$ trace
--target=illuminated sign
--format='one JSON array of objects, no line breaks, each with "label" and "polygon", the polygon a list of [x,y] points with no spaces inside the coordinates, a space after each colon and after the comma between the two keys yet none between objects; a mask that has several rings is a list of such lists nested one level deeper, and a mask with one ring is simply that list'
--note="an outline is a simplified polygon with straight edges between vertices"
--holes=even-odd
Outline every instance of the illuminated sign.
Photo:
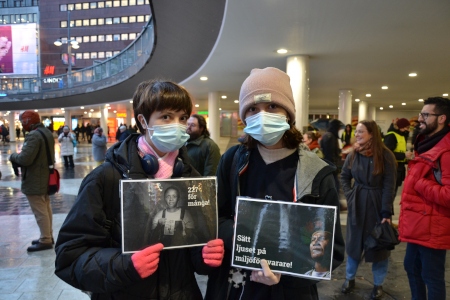
[{"label": "illuminated sign", "polygon": [[44,75],[54,75],[55,71],[55,66],[49,65],[47,65],[44,70]]},{"label": "illuminated sign", "polygon": [[198,111],[197,114],[200,115],[208,115],[208,111]]},{"label": "illuminated sign", "polygon": [[127,116],[126,113],[117,113],[116,116],[117,117],[125,118]]},{"label": "illuminated sign", "polygon": [[57,83],[61,81],[63,79],[61,78],[44,78],[43,81],[45,83]]},{"label": "illuminated sign", "polygon": [[4,55],[0,55],[0,66],[2,74],[29,75],[37,75],[37,58],[36,27],[36,23],[30,23],[28,24],[16,24],[0,25],[0,44],[2,49],[4,49]]}]

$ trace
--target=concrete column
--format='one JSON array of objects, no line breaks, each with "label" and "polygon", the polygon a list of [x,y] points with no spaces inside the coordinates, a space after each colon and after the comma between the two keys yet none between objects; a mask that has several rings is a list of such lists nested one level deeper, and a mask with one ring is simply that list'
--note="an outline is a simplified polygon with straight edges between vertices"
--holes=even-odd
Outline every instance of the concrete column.
[{"label": "concrete column", "polygon": [[104,134],[107,135],[108,133],[107,122],[109,110],[108,109],[105,105],[103,108],[100,108],[101,115],[100,116],[100,126],[103,130]]},{"label": "concrete column", "polygon": [[368,114],[367,118],[368,120],[372,120],[375,121],[376,119],[376,107],[371,105],[372,106],[369,106],[368,110]]},{"label": "concrete column", "polygon": [[293,93],[294,100],[296,111],[296,121],[295,126],[302,132],[304,132],[304,128],[308,125],[309,121],[308,119],[309,109],[309,56],[292,56],[287,58],[286,72],[290,77],[290,81]]},{"label": "concrete column", "polygon": [[64,113],[65,121],[65,125],[67,125],[71,131],[73,129],[72,126],[71,121],[71,117],[70,110],[66,109],[65,109]]},{"label": "concrete column", "polygon": [[16,142],[16,138],[15,123],[15,114],[14,112],[10,112],[7,118],[8,119],[9,133],[10,138],[10,142]]},{"label": "concrete column", "polygon": [[218,92],[209,92],[208,95],[208,118],[209,120],[208,129],[210,133],[210,138],[216,142],[217,143],[219,143],[220,135],[220,125],[219,104],[220,98]]},{"label": "concrete column", "polygon": [[367,120],[368,108],[367,102],[363,101],[360,101],[359,104],[358,121],[359,122],[363,120]]},{"label": "concrete column", "polygon": [[339,120],[343,122],[345,124],[351,124],[351,120],[352,116],[351,117],[352,107],[352,91],[350,90],[339,90],[339,112],[338,116]]},{"label": "concrete column", "polygon": [[[133,112],[132,107],[128,107],[126,111],[126,124],[128,129],[131,124],[131,121],[133,117]],[[130,102],[130,106],[132,105]]]}]

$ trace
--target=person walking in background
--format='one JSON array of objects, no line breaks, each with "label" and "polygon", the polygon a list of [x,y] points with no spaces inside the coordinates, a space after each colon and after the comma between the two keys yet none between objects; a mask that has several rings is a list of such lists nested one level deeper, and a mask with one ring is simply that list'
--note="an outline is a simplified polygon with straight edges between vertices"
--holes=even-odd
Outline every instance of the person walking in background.
[{"label": "person walking in background", "polygon": [[60,144],[60,150],[62,158],[63,156],[65,169],[73,169],[74,167],[73,154],[74,156],[74,146],[73,142],[75,139],[74,135],[71,133],[69,128],[67,125],[63,126],[63,132],[59,135],[58,140]]},{"label": "person walking in background", "polygon": [[397,180],[395,190],[395,196],[397,193],[398,188],[402,185],[406,175],[406,169],[405,167],[406,161],[412,157],[412,152],[407,151],[407,138],[409,133],[410,123],[406,118],[401,118],[392,123],[384,137],[384,143],[388,149],[392,151],[396,159],[397,163]]},{"label": "person walking in background", "polygon": [[103,130],[101,127],[97,127],[94,131],[94,134],[92,138],[92,150],[94,161],[96,161],[98,165],[102,164],[104,162],[107,149],[107,137],[103,134]]},{"label": "person walking in background", "polygon": [[80,132],[82,137],[82,141],[86,140],[85,139],[86,127],[84,124],[85,123],[83,123],[80,128]]},{"label": "person walking in background", "polygon": [[404,260],[404,268],[408,276],[412,299],[417,300],[427,299],[432,300],[446,300],[446,253],[450,248],[450,106],[450,100],[442,97],[433,97],[425,100],[424,105],[418,119],[420,130],[414,145],[415,157],[408,163],[408,170],[403,189],[400,208],[399,227],[400,240],[407,243],[406,252]]},{"label": "person walking in background", "polygon": [[[171,81],[154,81],[142,82],[137,88],[133,98],[133,107],[135,119],[141,133],[130,135],[125,141],[116,143],[108,150],[105,163],[94,169],[82,182],[75,202],[60,230],[56,245],[55,274],[69,284],[79,289],[92,293],[92,299],[168,299],[201,300],[202,296],[195,277],[195,272],[205,275],[214,268],[221,265],[224,251],[222,240],[216,239],[201,247],[181,248],[163,251],[164,246],[161,242],[153,245],[145,243],[140,250],[132,254],[122,254],[122,232],[120,196],[119,188],[121,179],[163,179],[200,176],[189,163],[184,145],[189,136],[186,132],[186,123],[192,110],[192,101],[188,92],[182,87]],[[138,226],[145,226],[149,221],[148,214],[144,214],[140,208],[133,221]],[[137,242],[143,243],[142,238],[136,235]]]},{"label": "person walking in background", "polygon": [[324,156],[324,159],[332,163],[336,166],[336,170],[333,174],[335,182],[336,190],[340,193],[340,183],[338,179],[338,175],[340,171],[342,164],[341,151],[339,145],[339,137],[338,133],[340,129],[341,123],[339,120],[333,119],[328,123],[327,131],[322,137],[319,144]]},{"label": "person walking in background", "polygon": [[376,123],[372,121],[360,121],[356,127],[355,133],[356,141],[354,145],[354,151],[348,154],[344,163],[341,174],[341,183],[348,205],[346,241],[347,262],[346,269],[346,279],[342,287],[342,293],[347,294],[355,288],[355,278],[363,251],[366,262],[372,262],[372,269],[374,284],[370,299],[380,299],[383,294],[382,286],[388,270],[388,258],[391,252],[386,249],[375,251],[371,250],[365,251],[364,242],[379,220],[390,223],[393,212],[394,193],[396,180],[396,162],[393,153],[384,145]]},{"label": "person walking in background", "polygon": [[307,131],[303,136],[303,141],[304,143],[310,150],[311,151],[317,154],[319,158],[324,158],[323,152],[320,149],[320,147],[318,141],[320,134],[316,133],[313,131]]},{"label": "person walking in background", "polygon": [[52,211],[48,190],[49,170],[47,149],[41,133],[43,133],[48,144],[50,153],[52,160],[50,163],[54,164],[54,139],[52,134],[41,122],[40,117],[35,111],[27,110],[19,116],[23,129],[29,132],[26,136],[20,153],[12,153],[9,160],[21,166],[22,176],[21,192],[26,195],[40,231],[40,235],[39,239],[31,241],[32,245],[27,248],[29,252],[45,250],[53,248]]},{"label": "person walking in background", "polygon": [[188,119],[186,132],[188,133],[190,137],[186,145],[188,151],[188,155],[194,168],[203,176],[215,176],[218,164],[221,156],[219,146],[210,138],[210,134],[207,128],[205,117],[195,114]]},{"label": "person walking in background", "polygon": [[118,140],[120,142],[124,141],[130,134],[130,133],[127,129],[126,125],[121,125],[119,128],[119,132],[120,132]]},{"label": "person walking in background", "polygon": [[15,127],[16,133],[16,139],[19,140],[20,138],[20,134],[21,130],[19,126],[20,125],[16,125],[16,129]]},{"label": "person walking in background", "polygon": [[[238,299],[246,300],[251,299],[318,299],[317,281],[273,273],[265,260],[261,262],[262,270],[237,269],[230,266],[234,232],[236,200],[236,196],[245,196],[253,198],[335,206],[339,212],[339,203],[332,173],[335,168],[319,158],[302,144],[302,135],[295,126],[295,106],[289,76],[281,70],[269,67],[264,69],[253,69],[242,85],[239,98],[239,117],[246,125],[242,139],[242,144],[231,147],[222,157],[217,170],[219,235],[224,241],[226,249],[223,265],[209,275],[205,300]],[[333,250],[333,268],[339,267],[344,258],[344,241],[342,236],[339,217],[337,213]],[[288,242],[282,246],[282,252],[299,251]],[[276,244],[282,236],[271,238]],[[309,242],[305,247],[309,253]]]},{"label": "person walking in background", "polygon": [[9,143],[9,129],[4,125],[6,124],[1,124],[0,127],[0,131],[2,138],[3,145],[6,145],[4,144]]},{"label": "person walking in background", "polygon": [[341,139],[343,147],[347,146],[351,146],[352,144],[351,140],[354,135],[353,129],[350,123],[345,126],[344,132],[342,134]]},{"label": "person walking in background", "polygon": [[78,123],[77,125],[74,129],[73,131],[74,131],[77,143],[79,142],[79,138],[80,130],[81,129]]}]

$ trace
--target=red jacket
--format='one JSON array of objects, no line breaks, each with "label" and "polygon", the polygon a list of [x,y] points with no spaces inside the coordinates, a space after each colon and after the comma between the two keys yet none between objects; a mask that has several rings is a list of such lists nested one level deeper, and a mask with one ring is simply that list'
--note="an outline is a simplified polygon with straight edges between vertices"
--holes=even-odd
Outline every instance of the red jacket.
[{"label": "red jacket", "polygon": [[[399,231],[401,241],[414,243],[427,247],[435,249],[450,249],[450,132],[429,151],[416,156],[414,160],[410,161],[408,165],[408,174],[405,180],[402,194],[400,215],[399,220]],[[440,169],[441,173],[441,184],[436,180],[434,171]],[[438,162],[440,166],[438,169]]]}]

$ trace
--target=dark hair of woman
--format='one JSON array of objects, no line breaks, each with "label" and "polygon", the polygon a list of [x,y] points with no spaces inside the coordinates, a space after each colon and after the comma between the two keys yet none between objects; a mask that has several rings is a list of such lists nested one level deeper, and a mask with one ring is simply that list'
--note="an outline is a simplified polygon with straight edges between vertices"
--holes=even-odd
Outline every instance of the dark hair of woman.
[{"label": "dark hair of woman", "polygon": [[[373,175],[384,174],[384,164],[383,162],[385,153],[393,156],[393,154],[385,145],[382,140],[381,134],[379,129],[375,121],[367,120],[363,120],[358,123],[364,125],[367,129],[368,133],[372,135],[371,142],[371,151],[373,155],[373,164],[374,166]],[[356,156],[353,151],[353,155],[351,163],[349,165],[349,169],[351,166],[354,161]],[[389,151],[383,151],[387,149]],[[396,161],[394,157],[393,161]]]},{"label": "dark hair of woman", "polygon": [[192,103],[190,95],[183,87],[171,81],[155,80],[149,80],[139,84],[133,96],[133,107],[135,120],[140,132],[144,133],[145,131],[142,126],[137,117],[138,115],[142,114],[147,121],[148,121],[153,112],[169,109],[177,111],[183,111],[188,115],[190,115],[192,111]]}]

